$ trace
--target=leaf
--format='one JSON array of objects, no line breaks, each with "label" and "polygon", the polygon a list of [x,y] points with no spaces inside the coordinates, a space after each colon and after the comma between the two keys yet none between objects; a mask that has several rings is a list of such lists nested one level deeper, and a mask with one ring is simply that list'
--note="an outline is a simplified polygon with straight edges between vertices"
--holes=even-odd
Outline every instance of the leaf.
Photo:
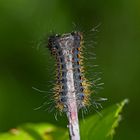
[{"label": "leaf", "polygon": [[[81,139],[84,140],[112,140],[113,136],[115,132],[115,128],[117,127],[119,123],[121,118],[120,114],[124,106],[128,101],[129,100],[125,99],[120,104],[114,105],[106,109],[105,109],[101,112],[102,116],[102,117],[97,114],[96,114],[85,119],[85,122],[81,121],[80,125],[81,135]],[[55,126],[51,124],[46,123],[42,123],[36,124],[29,123],[22,125],[19,127],[11,129],[9,132],[0,134],[0,140],[68,140],[69,138],[67,129],[60,128]]]},{"label": "leaf", "polygon": [[67,140],[68,138],[68,134],[66,130],[61,128],[56,127],[50,124],[44,123],[37,124],[27,123],[29,124],[25,124],[17,128],[14,128],[9,131],[10,132],[0,134],[0,140],[55,140],[53,139],[58,140]]},{"label": "leaf", "polygon": [[129,100],[125,99],[120,104],[114,105],[106,109],[101,112],[102,116],[99,116],[98,114],[91,116],[84,121],[84,122],[82,121],[80,125],[81,127],[81,139],[84,140],[112,140],[113,138],[114,132],[115,134],[115,129],[118,125],[121,119],[121,115],[120,114],[124,106],[128,101]]}]

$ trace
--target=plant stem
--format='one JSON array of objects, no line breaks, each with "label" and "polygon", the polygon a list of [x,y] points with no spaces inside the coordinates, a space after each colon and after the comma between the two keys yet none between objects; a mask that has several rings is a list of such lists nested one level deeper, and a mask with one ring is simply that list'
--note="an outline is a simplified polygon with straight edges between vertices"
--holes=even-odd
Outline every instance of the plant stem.
[{"label": "plant stem", "polygon": [[71,111],[67,112],[67,115],[69,123],[68,127],[69,129],[70,140],[80,140],[79,127],[78,116],[77,111],[77,107],[76,109],[74,104],[70,104],[72,105],[69,105],[69,110]]},{"label": "plant stem", "polygon": [[73,72],[72,68],[73,70],[72,61],[72,56],[71,54],[67,52],[69,60],[69,63],[68,61],[66,67],[68,71],[67,72],[66,76],[67,80],[67,87],[68,91],[67,96],[67,106],[68,110],[66,114],[67,114],[67,117],[69,122],[68,126],[69,130],[70,140],[80,140],[79,128],[78,113],[76,99],[76,94],[74,84]]}]

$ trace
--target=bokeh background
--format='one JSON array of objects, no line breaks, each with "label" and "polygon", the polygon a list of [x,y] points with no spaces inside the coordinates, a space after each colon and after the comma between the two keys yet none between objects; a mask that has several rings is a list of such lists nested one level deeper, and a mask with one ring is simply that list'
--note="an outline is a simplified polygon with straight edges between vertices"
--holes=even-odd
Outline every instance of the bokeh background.
[{"label": "bokeh background", "polygon": [[51,79],[50,72],[51,74],[51,66],[48,62],[49,53],[47,49],[39,49],[41,40],[45,37],[47,33],[52,32],[60,33],[71,32],[73,29],[73,22],[83,27],[88,29],[101,23],[99,30],[96,48],[97,62],[100,66],[104,74],[103,73],[104,90],[101,91],[100,95],[109,99],[104,105],[105,107],[120,101],[125,98],[129,98],[130,102],[124,109],[122,120],[114,138],[116,140],[126,140],[139,139],[140,137],[139,131],[140,117],[139,101],[140,95],[140,73],[140,13],[140,0],[72,0],[68,1],[64,0],[0,0],[0,131],[5,131],[11,128],[26,122],[48,122],[58,124],[59,126],[66,127],[66,120],[62,118],[58,121],[55,120],[53,114],[40,110],[33,110],[43,102],[43,95],[32,89],[32,86],[45,90],[49,90],[49,82]]}]

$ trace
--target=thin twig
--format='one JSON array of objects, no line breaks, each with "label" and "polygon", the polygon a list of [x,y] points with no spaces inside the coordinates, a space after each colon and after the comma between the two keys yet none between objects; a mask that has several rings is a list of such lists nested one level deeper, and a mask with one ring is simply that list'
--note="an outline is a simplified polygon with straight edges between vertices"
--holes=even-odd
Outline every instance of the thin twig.
[{"label": "thin twig", "polygon": [[67,103],[68,112],[67,110],[67,116],[69,123],[68,127],[69,129],[70,139],[73,140],[80,140],[79,127],[78,114],[76,100],[74,88],[73,73],[72,69],[71,71],[70,69],[67,74],[67,78],[68,82],[67,83],[68,87],[68,91],[67,98],[68,96]]},{"label": "thin twig", "polygon": [[65,56],[65,62],[67,62],[66,65],[66,69],[68,70],[66,74],[67,84],[67,91],[68,89],[67,96],[67,108],[68,110],[66,114],[67,114],[67,117],[69,122],[68,126],[69,130],[70,140],[80,140],[79,128],[78,113],[77,108],[76,97],[76,93],[74,84],[74,80],[73,76],[74,77],[72,60],[73,56],[71,55],[71,51],[69,50],[64,50],[63,53]]}]

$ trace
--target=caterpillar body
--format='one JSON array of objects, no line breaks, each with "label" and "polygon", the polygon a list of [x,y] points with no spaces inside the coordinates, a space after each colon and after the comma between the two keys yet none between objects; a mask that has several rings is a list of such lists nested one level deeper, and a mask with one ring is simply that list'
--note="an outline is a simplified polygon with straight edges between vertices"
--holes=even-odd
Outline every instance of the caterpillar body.
[{"label": "caterpillar body", "polygon": [[50,36],[48,39],[48,48],[50,49],[51,53],[55,57],[56,61],[57,72],[56,73],[56,81],[55,86],[53,89],[54,91],[55,107],[61,111],[59,112],[64,112],[68,111],[68,107],[69,101],[76,101],[77,110],[90,105],[90,100],[91,92],[90,87],[91,89],[91,84],[85,77],[84,71],[85,71],[83,64],[83,42],[84,44],[83,38],[83,34],[80,32],[74,32],[70,33],[59,35]]}]

